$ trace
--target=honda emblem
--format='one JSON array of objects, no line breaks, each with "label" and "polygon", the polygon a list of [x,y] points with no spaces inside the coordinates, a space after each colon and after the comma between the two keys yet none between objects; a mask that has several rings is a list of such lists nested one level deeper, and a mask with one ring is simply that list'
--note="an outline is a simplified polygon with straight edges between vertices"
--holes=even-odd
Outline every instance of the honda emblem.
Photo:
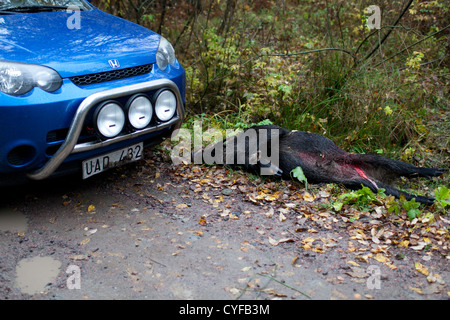
[{"label": "honda emblem", "polygon": [[109,60],[108,62],[111,68],[114,69],[119,68],[120,66],[119,61],[116,59],[111,59],[113,60]]}]

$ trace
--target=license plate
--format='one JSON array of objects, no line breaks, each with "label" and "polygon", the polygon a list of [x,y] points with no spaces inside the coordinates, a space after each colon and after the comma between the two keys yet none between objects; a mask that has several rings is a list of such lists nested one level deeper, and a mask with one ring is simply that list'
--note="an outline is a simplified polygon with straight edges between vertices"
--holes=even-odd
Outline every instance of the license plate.
[{"label": "license plate", "polygon": [[107,154],[93,158],[83,161],[82,166],[83,179],[86,179],[94,175],[102,172],[108,169],[119,166],[123,164],[143,159],[143,142],[130,146]]}]

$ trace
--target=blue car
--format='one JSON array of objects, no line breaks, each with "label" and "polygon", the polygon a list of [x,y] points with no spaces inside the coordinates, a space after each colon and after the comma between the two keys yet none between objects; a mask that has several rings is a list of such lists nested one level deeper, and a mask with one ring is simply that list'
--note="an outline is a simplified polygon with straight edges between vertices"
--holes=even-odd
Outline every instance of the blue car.
[{"label": "blue car", "polygon": [[173,47],[165,38],[143,27],[103,12],[85,0],[33,0],[19,1],[0,1],[0,185],[29,180],[40,180],[80,170],[83,178],[88,178],[105,170],[125,163],[141,159],[145,148],[159,143],[181,125],[184,117],[185,93],[185,71],[176,59]]}]

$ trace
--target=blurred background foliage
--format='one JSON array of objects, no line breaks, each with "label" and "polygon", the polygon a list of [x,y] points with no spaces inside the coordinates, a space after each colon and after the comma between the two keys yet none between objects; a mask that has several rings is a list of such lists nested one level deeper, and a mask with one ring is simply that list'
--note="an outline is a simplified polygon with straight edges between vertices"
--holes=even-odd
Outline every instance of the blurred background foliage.
[{"label": "blurred background foliage", "polygon": [[[92,0],[93,4],[103,10],[135,22],[162,34],[174,45],[178,59],[187,71],[187,108],[189,119],[203,119],[209,125],[236,128],[265,120],[287,128],[314,132],[326,135],[348,151],[363,152],[375,152],[421,165],[448,166],[449,144],[449,83],[450,23],[448,2],[444,0],[426,1],[398,0],[284,0],[280,1],[258,0],[112,0],[102,1]],[[381,9],[381,29],[368,29],[367,20],[371,15],[366,8],[375,4]]]}]

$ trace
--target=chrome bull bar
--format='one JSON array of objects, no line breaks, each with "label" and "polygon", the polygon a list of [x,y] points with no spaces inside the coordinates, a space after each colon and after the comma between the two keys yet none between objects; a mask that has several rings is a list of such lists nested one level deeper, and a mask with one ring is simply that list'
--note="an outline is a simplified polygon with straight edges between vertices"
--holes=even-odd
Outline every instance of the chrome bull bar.
[{"label": "chrome bull bar", "polygon": [[[68,133],[66,139],[57,151],[47,163],[41,168],[28,174],[29,178],[35,180],[42,180],[53,174],[70,154],[83,152],[105,147],[118,142],[131,139],[175,125],[175,129],[180,126],[184,118],[185,112],[181,95],[177,86],[173,81],[166,79],[160,79],[121,87],[98,92],[89,96],[82,101],[76,112]],[[169,121],[158,125],[103,141],[99,141],[76,144],[82,130],[86,117],[90,110],[101,102],[108,99],[113,99],[128,95],[154,90],[160,89],[165,88],[172,90],[176,96],[177,104],[177,115]]]}]

